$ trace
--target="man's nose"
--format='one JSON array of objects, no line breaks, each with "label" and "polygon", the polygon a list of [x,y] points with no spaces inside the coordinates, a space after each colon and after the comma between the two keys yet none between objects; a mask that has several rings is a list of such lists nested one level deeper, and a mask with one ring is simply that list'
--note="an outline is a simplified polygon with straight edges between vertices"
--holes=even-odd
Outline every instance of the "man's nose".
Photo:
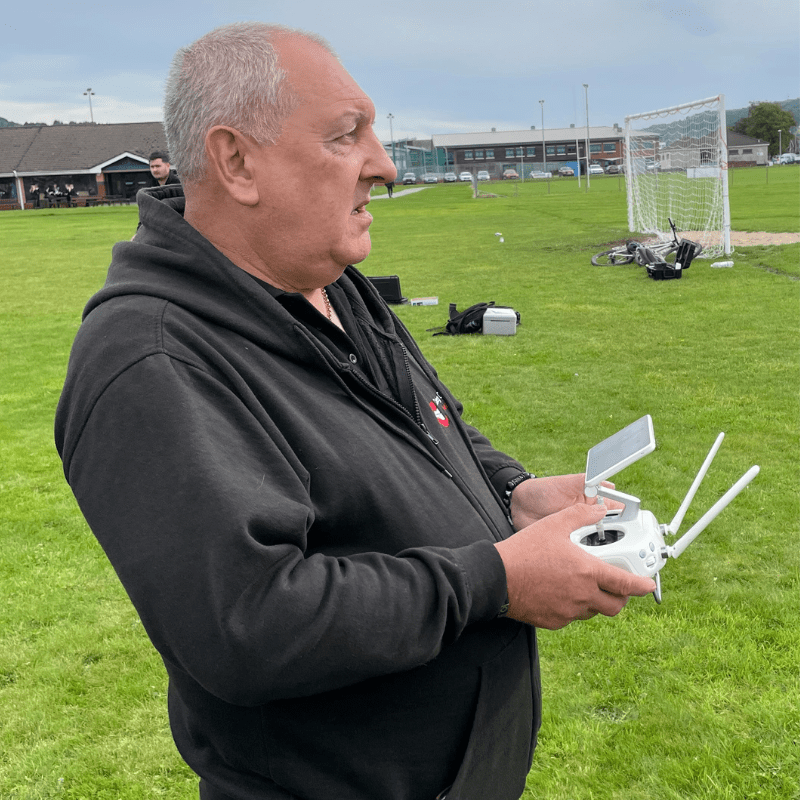
[{"label": "man's nose", "polygon": [[371,140],[369,143],[369,155],[364,164],[363,171],[364,180],[368,180],[374,183],[386,183],[395,181],[397,176],[397,169],[380,141],[373,131],[370,131]]}]

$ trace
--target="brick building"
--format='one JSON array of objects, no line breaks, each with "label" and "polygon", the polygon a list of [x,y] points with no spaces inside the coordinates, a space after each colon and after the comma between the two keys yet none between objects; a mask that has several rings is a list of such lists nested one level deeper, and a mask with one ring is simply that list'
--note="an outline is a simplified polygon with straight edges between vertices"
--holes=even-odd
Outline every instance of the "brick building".
[{"label": "brick building", "polygon": [[[491,131],[487,132],[437,135],[432,136],[432,147],[445,152],[445,162],[449,171],[488,171],[492,179],[500,179],[505,169],[523,170],[526,176],[533,171],[556,171],[563,166],[569,166],[577,172],[580,163],[582,173],[586,172],[586,127],[571,126],[567,128],[541,130],[535,128],[519,131]],[[620,163],[623,156],[624,130],[616,125],[589,127],[589,163],[606,167],[613,163]]]}]

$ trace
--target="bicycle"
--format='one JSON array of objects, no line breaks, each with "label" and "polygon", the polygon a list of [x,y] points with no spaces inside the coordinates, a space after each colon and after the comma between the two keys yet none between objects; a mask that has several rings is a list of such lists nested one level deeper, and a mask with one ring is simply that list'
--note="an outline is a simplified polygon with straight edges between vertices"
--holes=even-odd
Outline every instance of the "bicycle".
[{"label": "bicycle", "polygon": [[[593,266],[612,266],[629,264],[634,261],[640,266],[645,266],[665,262],[667,256],[677,251],[683,242],[689,241],[679,239],[676,227],[670,218],[669,222],[672,232],[672,240],[667,240],[646,245],[634,240],[627,241],[625,245],[621,245],[598,253],[590,258]],[[694,251],[691,255],[691,259],[696,257],[704,250],[701,243],[691,242],[694,247]]]}]

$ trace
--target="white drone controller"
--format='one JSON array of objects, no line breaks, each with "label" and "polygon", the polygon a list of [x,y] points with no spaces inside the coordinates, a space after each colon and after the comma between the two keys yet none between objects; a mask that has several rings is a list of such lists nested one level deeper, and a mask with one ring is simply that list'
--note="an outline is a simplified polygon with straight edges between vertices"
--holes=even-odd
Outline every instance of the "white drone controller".
[{"label": "white drone controller", "polygon": [[666,543],[663,536],[676,534],[692,500],[723,440],[724,433],[719,434],[673,520],[667,525],[659,523],[650,511],[640,509],[640,499],[603,486],[602,482],[656,448],[651,416],[648,414],[590,449],[588,453],[584,493],[589,497],[599,496],[623,502],[624,510],[609,510],[603,520],[595,526],[582,527],[571,534],[571,540],[589,553],[613,565],[638,575],[654,578],[656,582],[655,601],[661,603],[660,571],[669,557],[678,558],[705,528],[759,473],[759,466],[753,466],[714,504],[688,532],[672,545]]}]

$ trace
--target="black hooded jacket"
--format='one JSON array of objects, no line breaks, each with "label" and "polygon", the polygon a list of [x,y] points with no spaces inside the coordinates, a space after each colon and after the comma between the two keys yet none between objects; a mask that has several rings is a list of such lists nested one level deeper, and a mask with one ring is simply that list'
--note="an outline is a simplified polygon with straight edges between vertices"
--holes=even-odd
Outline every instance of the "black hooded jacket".
[{"label": "black hooded jacket", "polygon": [[236,267],[182,218],[182,188],[172,185],[139,192],[140,227],[133,241],[116,244],[106,284],[88,303],[74,346],[56,420],[56,444],[78,503],[130,596],[169,673],[169,711],[175,741],[186,762],[215,790],[235,799],[430,800],[452,783],[450,798],[513,800],[522,794],[540,720],[538,663],[533,629],[496,615],[505,598],[505,573],[493,544],[513,532],[497,492],[523,468],[462,421],[459,406],[367,279],[351,266],[327,291],[349,320],[353,337],[342,335],[301,297],[273,291]]}]

